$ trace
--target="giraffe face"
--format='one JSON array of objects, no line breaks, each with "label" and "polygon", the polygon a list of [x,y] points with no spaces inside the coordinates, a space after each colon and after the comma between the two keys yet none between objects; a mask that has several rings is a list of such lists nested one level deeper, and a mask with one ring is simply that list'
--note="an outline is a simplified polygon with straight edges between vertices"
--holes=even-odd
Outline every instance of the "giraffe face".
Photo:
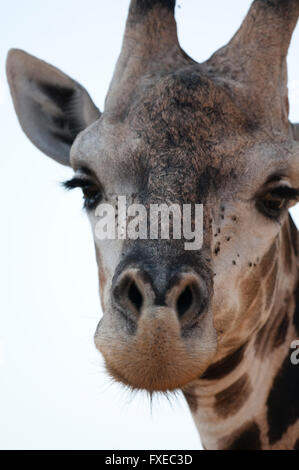
[{"label": "giraffe face", "polygon": [[[277,282],[280,235],[288,208],[297,199],[299,182],[298,167],[298,131],[289,124],[285,57],[299,9],[297,0],[254,2],[239,31],[227,45],[202,64],[197,64],[182,51],[178,43],[174,15],[175,0],[132,0],[122,49],[106,99],[104,113],[100,113],[82,86],[53,67],[21,51],[12,51],[8,57],[7,72],[16,111],[24,131],[37,147],[59,162],[71,165],[75,171],[74,179],[67,183],[67,188],[82,187],[94,235],[104,315],[95,334],[96,345],[104,355],[109,372],[118,380],[134,388],[165,391],[181,387],[203,374],[211,362],[244,343],[251,333],[265,321],[271,305],[271,293],[280,287]],[[147,208],[156,203],[185,204],[203,204],[203,243],[200,251],[186,251],[182,240],[142,239],[99,240],[96,236],[97,219],[95,210],[101,201],[113,205],[120,194]]]},{"label": "giraffe face", "polygon": [[[187,73],[170,75],[153,84],[127,111],[125,119],[107,114],[80,135],[73,145],[71,156],[72,165],[78,177],[88,168],[90,183],[99,189],[101,201],[114,205],[115,196],[125,196],[146,207],[156,203],[203,204],[203,247],[196,251],[185,251],[183,240],[128,240],[95,240],[99,272],[102,307],[104,315],[95,334],[95,344],[105,357],[107,368],[114,378],[130,386],[150,390],[171,390],[183,386],[201,375],[213,360],[244,343],[266,320],[272,304],[266,293],[276,288],[276,272],[278,267],[279,235],[289,207],[296,199],[296,162],[298,150],[281,134],[274,140],[268,138],[267,128],[242,112],[220,86],[193,69]],[[94,234],[97,222],[94,209],[88,210]],[[191,72],[193,89],[189,88]],[[206,102],[211,103],[206,111]]]}]

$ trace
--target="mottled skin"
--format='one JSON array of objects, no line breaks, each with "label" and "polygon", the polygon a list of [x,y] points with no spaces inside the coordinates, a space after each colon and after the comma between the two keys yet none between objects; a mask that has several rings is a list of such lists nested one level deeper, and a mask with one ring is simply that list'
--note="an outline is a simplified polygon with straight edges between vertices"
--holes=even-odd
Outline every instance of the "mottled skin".
[{"label": "mottled skin", "polygon": [[[7,71],[15,106],[21,125],[30,139],[48,155],[64,164],[70,164],[77,173],[88,167],[88,177],[101,191],[103,201],[112,202],[115,195],[126,195],[147,206],[151,203],[204,203],[204,241],[202,249],[196,252],[185,251],[182,240],[131,240],[95,241],[104,316],[99,325],[95,337],[96,346],[103,353],[109,373],[124,384],[151,392],[183,389],[205,447],[209,449],[298,449],[299,427],[299,369],[290,362],[290,344],[299,334],[296,288],[298,279],[298,236],[287,211],[297,198],[289,198],[277,217],[268,217],[259,207],[258,202],[277,187],[299,188],[299,147],[297,142],[298,128],[288,122],[286,56],[291,36],[299,14],[299,0],[255,0],[238,33],[229,44],[216,53],[205,63],[197,64],[182,51],[178,43],[174,18],[174,0],[132,0],[122,49],[106,100],[104,113],[100,113],[82,87],[56,69],[21,51],[12,50],[8,58]],[[94,210],[89,210],[89,216],[94,231],[96,220]],[[186,306],[178,307],[183,299]]]},{"label": "mottled skin", "polygon": [[[249,307],[242,328],[247,331],[255,324],[252,334],[236,350],[233,346],[231,352],[213,363],[200,378],[185,388],[185,395],[190,407],[206,448],[215,449],[293,449],[298,438],[298,367],[290,362],[290,345],[294,338],[298,337],[298,313],[295,309],[299,299],[294,280],[297,269],[297,240],[293,246],[291,230],[298,232],[289,218],[275,241],[275,249],[271,247],[254,269],[259,280],[258,288],[252,281],[246,288]],[[285,263],[285,256],[288,256],[288,264]],[[234,340],[239,341],[237,335]],[[277,249],[280,254],[276,256]]]}]

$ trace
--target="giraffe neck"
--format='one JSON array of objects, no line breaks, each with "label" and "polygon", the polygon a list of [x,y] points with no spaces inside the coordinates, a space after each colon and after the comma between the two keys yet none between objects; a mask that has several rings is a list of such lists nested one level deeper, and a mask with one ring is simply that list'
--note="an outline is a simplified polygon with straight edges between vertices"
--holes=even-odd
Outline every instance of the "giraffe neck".
[{"label": "giraffe neck", "polygon": [[290,217],[280,234],[279,266],[276,285],[281,280],[279,289],[274,289],[275,294],[267,322],[254,333],[248,341],[228,356],[211,365],[204,375],[184,389],[184,393],[199,431],[204,447],[208,449],[290,449],[299,448],[299,365],[293,363],[291,357],[295,350],[291,348],[292,342],[299,339],[299,288],[297,272],[298,258],[298,233]]}]

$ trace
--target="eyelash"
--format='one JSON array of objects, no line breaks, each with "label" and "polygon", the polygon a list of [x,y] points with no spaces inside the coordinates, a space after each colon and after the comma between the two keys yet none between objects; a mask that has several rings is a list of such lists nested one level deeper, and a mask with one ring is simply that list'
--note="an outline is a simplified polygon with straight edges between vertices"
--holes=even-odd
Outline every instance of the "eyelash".
[{"label": "eyelash", "polygon": [[92,181],[84,178],[75,177],[63,183],[63,187],[68,190],[76,189],[77,188],[81,188],[83,193],[84,204],[83,208],[89,211],[95,209],[97,205],[98,205],[102,198],[102,192],[98,185]]},{"label": "eyelash", "polygon": [[[256,208],[267,217],[271,219],[278,219],[286,205],[292,200],[296,200],[299,196],[299,190],[285,186],[281,186],[271,190],[259,197],[256,201]],[[77,188],[81,188],[83,193],[84,203],[83,208],[89,211],[95,209],[101,200],[102,198],[102,192],[98,185],[92,181],[84,178],[75,177],[63,183],[64,189],[71,190]],[[282,200],[282,205],[276,209],[270,207],[271,203],[275,205],[275,201],[279,202],[279,198]],[[271,196],[267,198],[266,196]]]},{"label": "eyelash", "polygon": [[[257,209],[267,217],[271,219],[278,219],[283,211],[291,200],[295,200],[299,197],[299,192],[297,189],[291,188],[287,186],[281,186],[269,191],[258,197],[256,204]],[[278,203],[278,207],[275,209],[275,203]]]}]

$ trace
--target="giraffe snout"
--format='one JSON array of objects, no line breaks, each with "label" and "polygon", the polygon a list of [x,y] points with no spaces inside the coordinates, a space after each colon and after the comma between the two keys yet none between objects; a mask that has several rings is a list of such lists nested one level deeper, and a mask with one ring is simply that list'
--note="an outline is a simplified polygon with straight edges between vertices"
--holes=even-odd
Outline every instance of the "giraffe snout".
[{"label": "giraffe snout", "polygon": [[110,304],[97,329],[95,336],[95,344],[104,357],[107,370],[114,379],[136,389],[144,389],[150,392],[172,390],[183,386],[201,375],[215,353],[217,341],[208,300],[208,287],[202,276],[185,263],[179,270],[171,270],[172,263],[130,262],[125,261],[119,267],[113,278],[110,293]]},{"label": "giraffe snout", "polygon": [[160,272],[159,279],[155,279],[151,272],[135,267],[126,269],[118,276],[114,283],[112,290],[112,302],[118,311],[119,309],[126,317],[137,325],[141,317],[146,315],[156,307],[166,307],[170,309],[177,318],[182,327],[186,327],[190,328],[191,324],[195,325],[201,314],[205,309],[208,303],[207,289],[204,281],[197,273],[185,271],[176,272],[175,275],[169,278],[164,274]]},{"label": "giraffe snout", "polygon": [[95,344],[104,357],[107,370],[114,379],[131,387],[151,391],[160,391],[173,390],[183,386],[201,375],[208,365],[216,350],[217,338],[210,309],[211,285],[209,273],[204,264],[196,267],[191,256],[185,255],[181,258],[167,250],[168,246],[163,246],[164,251],[144,250],[141,255],[136,248],[124,256],[115,271],[107,298],[107,307],[95,334]]}]

